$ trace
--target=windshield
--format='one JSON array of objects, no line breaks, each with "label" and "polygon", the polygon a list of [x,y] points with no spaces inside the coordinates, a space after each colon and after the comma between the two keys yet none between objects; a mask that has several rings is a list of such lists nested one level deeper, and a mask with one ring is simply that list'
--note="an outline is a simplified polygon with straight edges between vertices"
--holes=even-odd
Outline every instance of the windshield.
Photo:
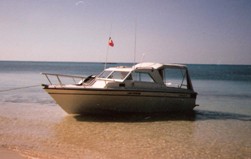
[{"label": "windshield", "polygon": [[97,77],[100,78],[106,78],[113,72],[111,71],[104,71]]},{"label": "windshield", "polygon": [[117,79],[122,80],[127,76],[129,72],[117,71],[115,71],[107,78],[112,79]]},{"label": "windshield", "polygon": [[101,73],[98,77],[99,78],[104,78],[113,79],[122,80],[127,77],[127,76],[129,73],[130,72],[122,71],[105,71]]}]

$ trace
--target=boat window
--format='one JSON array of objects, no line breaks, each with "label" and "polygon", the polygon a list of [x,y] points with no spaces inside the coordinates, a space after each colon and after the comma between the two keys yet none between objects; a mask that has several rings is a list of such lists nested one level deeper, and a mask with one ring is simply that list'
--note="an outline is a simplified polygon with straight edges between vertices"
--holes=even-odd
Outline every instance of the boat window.
[{"label": "boat window", "polygon": [[187,89],[187,81],[186,70],[184,69],[171,68],[167,68],[163,70],[163,76],[164,84],[165,82],[166,86],[171,87],[182,88]]},{"label": "boat window", "polygon": [[122,80],[127,76],[129,72],[119,71],[114,71],[111,75],[110,74],[108,78],[111,79],[118,79]]},{"label": "boat window", "polygon": [[131,76],[133,81],[149,82],[154,82],[154,81],[150,75],[149,73],[143,72],[132,72],[132,76]]},{"label": "boat window", "polygon": [[100,78],[106,78],[113,72],[111,71],[104,71],[97,77]]}]

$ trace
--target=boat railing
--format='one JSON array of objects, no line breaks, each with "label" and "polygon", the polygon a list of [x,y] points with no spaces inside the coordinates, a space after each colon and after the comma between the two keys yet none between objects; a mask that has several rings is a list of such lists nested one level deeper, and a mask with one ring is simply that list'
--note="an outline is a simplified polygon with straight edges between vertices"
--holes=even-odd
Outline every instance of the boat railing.
[{"label": "boat railing", "polygon": [[[87,78],[85,76],[73,75],[60,74],[48,73],[41,73],[43,76],[44,74],[50,84],[52,85],[55,84],[64,85],[65,80],[66,78],[68,82],[69,80],[69,79],[73,81],[75,85],[76,84],[77,84]],[[57,83],[53,83],[55,82],[55,78]]]}]

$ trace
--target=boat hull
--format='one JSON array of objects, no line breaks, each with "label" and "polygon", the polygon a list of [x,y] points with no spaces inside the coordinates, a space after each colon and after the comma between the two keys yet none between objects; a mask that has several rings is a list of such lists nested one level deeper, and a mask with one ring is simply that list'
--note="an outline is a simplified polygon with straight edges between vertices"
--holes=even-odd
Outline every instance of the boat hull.
[{"label": "boat hull", "polygon": [[53,88],[44,88],[51,97],[61,106],[63,110],[70,114],[100,113],[111,112],[118,112],[125,113],[123,112],[144,113],[155,113],[159,112],[182,111],[191,111],[195,107],[195,103],[197,92],[176,92],[158,91],[136,90],[132,90],[98,89],[69,89],[61,88],[63,89]]}]

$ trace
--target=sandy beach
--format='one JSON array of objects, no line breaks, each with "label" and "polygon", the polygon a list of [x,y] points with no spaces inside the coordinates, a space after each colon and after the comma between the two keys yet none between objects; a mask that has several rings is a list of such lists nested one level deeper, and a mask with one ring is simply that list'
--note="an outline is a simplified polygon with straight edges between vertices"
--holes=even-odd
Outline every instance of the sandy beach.
[{"label": "sandy beach", "polygon": [[26,158],[22,156],[18,153],[14,151],[10,150],[6,149],[8,148],[2,148],[1,146],[0,151],[0,157],[3,159],[24,159]]},{"label": "sandy beach", "polygon": [[194,115],[162,116],[125,116],[121,117],[115,116],[70,116],[63,112],[60,108],[55,105],[23,104],[19,103],[3,103],[0,107],[0,112],[1,155],[8,159],[35,158],[42,159],[85,158],[147,158],[182,158],[186,157],[191,158],[249,158],[251,154],[251,150],[250,133],[251,133],[250,116],[244,115],[238,115],[231,117],[229,113],[216,114],[206,111],[197,111]]}]

